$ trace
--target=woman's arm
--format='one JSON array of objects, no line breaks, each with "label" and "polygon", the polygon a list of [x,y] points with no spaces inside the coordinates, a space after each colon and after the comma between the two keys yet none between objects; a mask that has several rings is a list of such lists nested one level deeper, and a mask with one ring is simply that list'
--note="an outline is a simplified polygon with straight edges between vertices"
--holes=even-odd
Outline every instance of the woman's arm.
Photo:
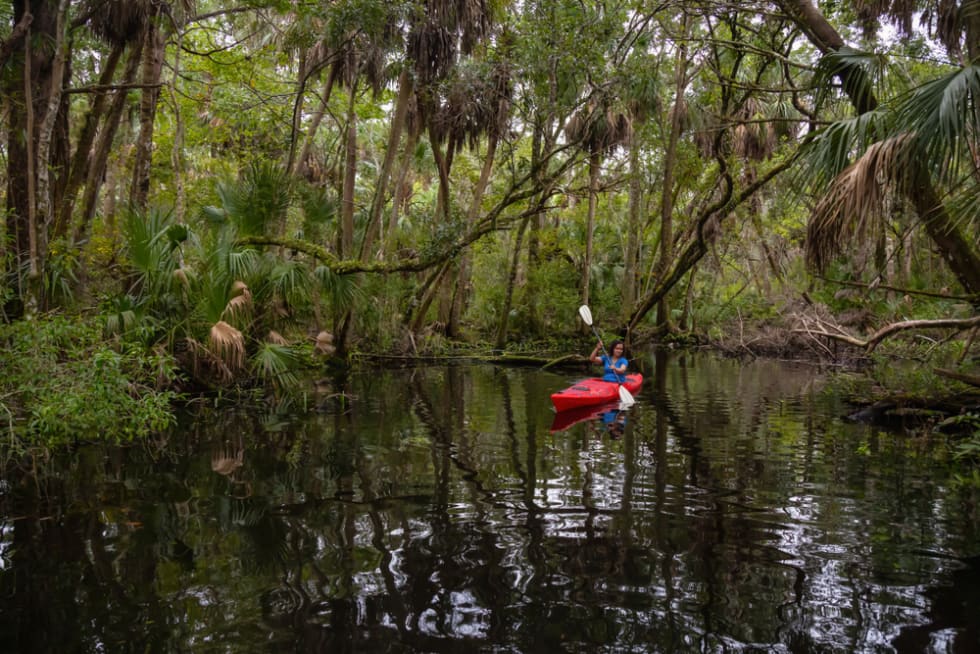
[{"label": "woman's arm", "polygon": [[598,355],[599,351],[602,346],[601,340],[595,347],[589,357],[590,361],[596,364],[602,364],[602,359]]}]

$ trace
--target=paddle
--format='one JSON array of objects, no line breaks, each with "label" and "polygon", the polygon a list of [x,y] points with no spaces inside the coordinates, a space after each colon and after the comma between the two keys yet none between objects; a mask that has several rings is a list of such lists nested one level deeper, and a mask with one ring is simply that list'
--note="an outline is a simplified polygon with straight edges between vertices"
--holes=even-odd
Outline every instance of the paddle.
[{"label": "paddle", "polygon": [[[592,328],[594,334],[601,345],[604,354],[608,360],[609,356],[599,335],[593,323],[591,311],[587,305],[582,305],[579,309],[579,314],[585,324]],[[623,386],[621,381],[618,387],[620,401],[626,405],[634,404],[635,400],[631,393]]]}]

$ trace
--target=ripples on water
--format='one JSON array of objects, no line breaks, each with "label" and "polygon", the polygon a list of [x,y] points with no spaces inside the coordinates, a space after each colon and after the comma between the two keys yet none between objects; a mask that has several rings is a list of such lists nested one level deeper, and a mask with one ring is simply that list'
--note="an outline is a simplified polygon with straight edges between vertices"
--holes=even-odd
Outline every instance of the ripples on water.
[{"label": "ripples on water", "polygon": [[357,398],[347,409],[305,413],[273,421],[240,414],[200,418],[172,437],[165,451],[82,449],[51,464],[36,478],[13,474],[3,481],[0,541],[0,651],[79,651],[696,652],[979,652],[977,564],[978,542],[975,496],[954,487],[939,456],[921,437],[895,436],[840,422],[841,407],[818,388],[820,377],[811,369],[768,363],[743,364],[704,357],[641,360],[648,378],[618,440],[593,419],[552,434],[548,394],[574,379],[570,376],[481,366],[381,372],[355,376],[348,390]]}]

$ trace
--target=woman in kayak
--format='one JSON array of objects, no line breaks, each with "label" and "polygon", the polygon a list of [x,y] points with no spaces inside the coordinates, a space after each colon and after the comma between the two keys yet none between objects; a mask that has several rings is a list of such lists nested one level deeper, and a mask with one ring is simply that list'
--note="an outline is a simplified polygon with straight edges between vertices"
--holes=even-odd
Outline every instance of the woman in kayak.
[{"label": "woman in kayak", "polygon": [[603,354],[599,357],[599,353],[603,346],[600,340],[590,355],[590,361],[596,364],[600,364],[604,366],[604,370],[603,381],[618,382],[622,383],[625,379],[625,375],[628,365],[628,361],[624,355],[624,341],[616,339],[612,344],[610,350],[610,354]]}]

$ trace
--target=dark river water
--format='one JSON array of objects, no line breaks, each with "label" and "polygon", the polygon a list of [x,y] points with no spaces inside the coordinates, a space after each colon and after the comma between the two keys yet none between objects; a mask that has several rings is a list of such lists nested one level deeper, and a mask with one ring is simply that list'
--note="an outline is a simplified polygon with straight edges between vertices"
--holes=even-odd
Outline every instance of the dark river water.
[{"label": "dark river water", "polygon": [[848,409],[826,389],[822,371],[807,366],[649,353],[634,361],[647,378],[633,407],[567,424],[552,411],[548,397],[581,375],[479,365],[370,370],[350,375],[344,403],[323,390],[283,415],[264,415],[203,406],[166,440],[124,448],[86,446],[6,472],[0,482],[0,652],[802,652],[980,652],[980,493],[957,476],[941,438],[882,431],[841,419]]}]

